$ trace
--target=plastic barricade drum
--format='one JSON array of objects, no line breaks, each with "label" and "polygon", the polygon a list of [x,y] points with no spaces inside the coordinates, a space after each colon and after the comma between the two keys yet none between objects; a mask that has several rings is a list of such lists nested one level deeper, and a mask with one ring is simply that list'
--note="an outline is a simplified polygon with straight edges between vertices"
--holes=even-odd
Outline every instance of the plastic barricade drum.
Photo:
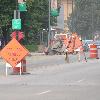
[{"label": "plastic barricade drum", "polygon": [[98,58],[98,50],[96,45],[95,44],[91,44],[90,47],[90,58]]},{"label": "plastic barricade drum", "polygon": [[[21,60],[21,71],[22,73],[26,72],[26,59],[25,58]],[[15,74],[20,72],[20,68],[18,67],[13,67],[13,73],[15,73]]]}]

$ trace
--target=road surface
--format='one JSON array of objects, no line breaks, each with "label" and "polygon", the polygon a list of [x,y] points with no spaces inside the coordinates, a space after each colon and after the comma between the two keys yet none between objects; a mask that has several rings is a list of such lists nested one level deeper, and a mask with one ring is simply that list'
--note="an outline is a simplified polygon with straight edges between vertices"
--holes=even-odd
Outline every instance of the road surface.
[{"label": "road surface", "polygon": [[64,55],[46,56],[43,55],[39,56],[35,56],[27,57],[27,70],[29,74],[21,75],[10,75],[11,69],[7,69],[9,74],[6,78],[5,73],[5,63],[1,58],[0,63],[0,100],[100,100],[100,60],[94,59],[89,59],[87,63],[83,61],[81,62],[77,62],[77,60],[75,56],[71,58],[69,58],[73,60],[69,64],[64,61]]}]

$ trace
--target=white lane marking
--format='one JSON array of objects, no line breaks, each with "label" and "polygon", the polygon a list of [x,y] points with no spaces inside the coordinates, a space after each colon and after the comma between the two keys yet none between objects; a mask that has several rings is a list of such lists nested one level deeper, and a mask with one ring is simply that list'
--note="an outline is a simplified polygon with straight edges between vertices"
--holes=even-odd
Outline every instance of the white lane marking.
[{"label": "white lane marking", "polygon": [[35,95],[40,95],[45,94],[51,92],[51,90],[47,90],[49,91],[40,92],[42,93],[38,93]]},{"label": "white lane marking", "polygon": [[82,79],[83,80],[79,80],[76,82],[82,82],[84,80]]}]

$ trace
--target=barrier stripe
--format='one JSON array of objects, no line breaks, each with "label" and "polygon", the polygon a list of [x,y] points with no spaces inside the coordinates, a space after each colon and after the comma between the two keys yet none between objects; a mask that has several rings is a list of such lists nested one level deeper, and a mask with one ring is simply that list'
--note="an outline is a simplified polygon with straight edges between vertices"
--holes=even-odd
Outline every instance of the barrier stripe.
[{"label": "barrier stripe", "polygon": [[90,48],[90,50],[97,50],[97,48]]},{"label": "barrier stripe", "polygon": [[92,53],[93,52],[94,53],[98,53],[98,51],[89,51]]},{"label": "barrier stripe", "polygon": [[93,54],[98,54],[96,53],[90,53]]}]

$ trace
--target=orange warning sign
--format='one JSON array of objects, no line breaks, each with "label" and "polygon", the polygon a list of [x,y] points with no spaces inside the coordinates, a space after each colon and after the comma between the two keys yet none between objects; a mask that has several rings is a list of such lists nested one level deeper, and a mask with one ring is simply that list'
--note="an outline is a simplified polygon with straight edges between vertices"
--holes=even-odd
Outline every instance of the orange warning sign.
[{"label": "orange warning sign", "polygon": [[14,67],[26,56],[29,52],[26,48],[21,45],[14,37],[0,52],[0,56],[6,60],[10,65]]}]

